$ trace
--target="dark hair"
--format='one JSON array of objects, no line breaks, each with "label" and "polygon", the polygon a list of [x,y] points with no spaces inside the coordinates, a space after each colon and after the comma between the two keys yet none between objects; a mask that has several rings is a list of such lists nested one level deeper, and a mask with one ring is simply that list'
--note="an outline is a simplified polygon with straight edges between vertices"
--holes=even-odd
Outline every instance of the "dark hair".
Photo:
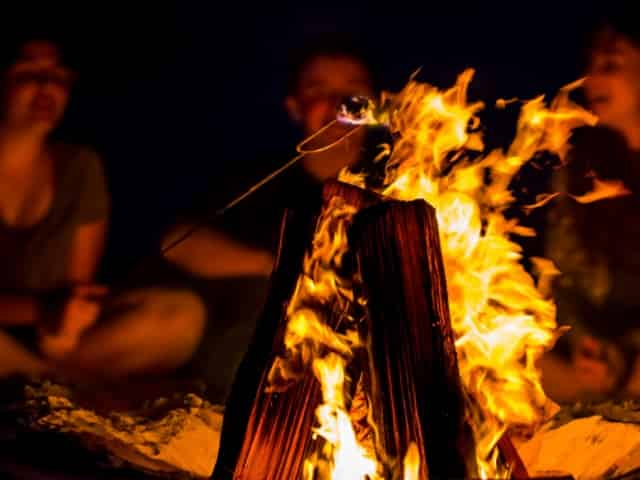
[{"label": "dark hair", "polygon": [[597,49],[608,42],[616,36],[622,36],[640,48],[640,27],[637,18],[634,14],[629,2],[618,6],[610,7],[608,12],[600,17],[593,32],[588,46],[590,51]]},{"label": "dark hair", "polygon": [[295,92],[299,85],[301,75],[306,67],[314,60],[319,57],[342,58],[347,58],[352,59],[363,65],[370,75],[373,84],[375,79],[374,70],[367,54],[362,46],[350,36],[332,34],[332,35],[317,37],[305,43],[302,47],[295,50],[291,55],[288,73],[287,88],[287,92],[291,93]]},{"label": "dark hair", "polygon": [[0,72],[4,72],[19,59],[22,52],[23,47],[29,43],[40,41],[50,43],[56,46],[64,65],[74,70],[77,70],[77,63],[74,55],[70,54],[70,50],[65,39],[61,36],[45,31],[25,31],[20,34],[4,40],[0,49]]}]

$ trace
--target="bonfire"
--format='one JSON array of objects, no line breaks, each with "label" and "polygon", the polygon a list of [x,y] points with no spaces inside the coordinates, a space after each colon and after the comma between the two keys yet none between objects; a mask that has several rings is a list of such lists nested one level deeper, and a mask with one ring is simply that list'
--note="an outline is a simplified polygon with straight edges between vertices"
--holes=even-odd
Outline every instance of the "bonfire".
[{"label": "bonfire", "polygon": [[[551,277],[560,273],[550,261],[540,258],[530,259],[538,274],[536,279],[525,270],[522,260],[525,254],[513,237],[536,234],[504,214],[516,201],[508,187],[523,165],[541,153],[552,154],[565,161],[573,128],[597,123],[596,117],[570,100],[570,95],[582,82],[567,84],[549,104],[542,95],[529,101],[498,101],[497,108],[511,108],[517,103],[520,109],[516,135],[509,148],[486,151],[478,113],[486,106],[481,102],[469,102],[466,93],[474,71],[463,71],[453,88],[443,91],[412,79],[402,91],[372,99],[355,98],[340,110],[337,121],[359,128],[364,125],[383,125],[393,134],[393,145],[383,145],[376,162],[385,162],[385,181],[375,192],[386,198],[404,201],[423,200],[435,208],[445,269],[450,313],[461,379],[465,393],[473,400],[467,404],[474,440],[476,474],[481,478],[507,478],[511,473],[509,465],[500,462],[499,441],[510,429],[536,425],[543,417],[547,403],[536,364],[540,356],[553,345],[559,333],[549,289]],[[312,433],[325,439],[330,459],[328,468],[317,468],[318,456],[310,456],[305,467],[305,479],[359,480],[384,478],[379,449],[359,443],[346,400],[354,379],[348,379],[346,369],[355,349],[367,342],[355,328],[337,330],[328,325],[321,311],[314,311],[309,305],[331,301],[367,303],[367,298],[358,298],[352,286],[358,281],[357,272],[347,279],[341,272],[342,260],[349,248],[345,233],[357,209],[334,201],[324,210],[286,314],[288,323],[284,340],[287,354],[275,360],[270,372],[270,384],[295,379],[300,359],[311,365],[322,392],[322,403],[317,406],[317,423]],[[589,202],[625,193],[623,186],[594,180],[594,191],[576,201]],[[417,479],[421,461],[414,444],[404,454],[404,480]],[[365,188],[367,176],[343,171],[340,181]],[[549,193],[527,208],[535,208],[551,201],[556,194]]]}]

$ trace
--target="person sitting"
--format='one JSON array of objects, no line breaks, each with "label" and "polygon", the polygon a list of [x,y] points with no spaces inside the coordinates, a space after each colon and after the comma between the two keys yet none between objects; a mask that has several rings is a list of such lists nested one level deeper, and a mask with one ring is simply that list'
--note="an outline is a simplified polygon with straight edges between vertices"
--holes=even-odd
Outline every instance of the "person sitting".
[{"label": "person sitting", "polygon": [[95,283],[95,274],[103,253],[109,216],[109,200],[102,166],[96,154],[87,148],[52,141],[52,134],[63,118],[76,75],[65,61],[61,45],[52,40],[35,37],[14,44],[6,53],[0,72],[1,107],[0,114],[0,286],[0,376],[52,372],[87,378],[119,378],[136,373],[173,370],[186,362],[195,348],[204,326],[204,309],[199,298],[187,291],[156,290],[132,291],[114,295],[104,286]]},{"label": "person sitting", "polygon": [[[367,139],[362,129],[329,150],[308,155],[219,218],[196,230],[165,253],[168,266],[173,269],[172,278],[184,278],[184,284],[197,286],[208,306],[209,314],[207,329],[194,363],[194,370],[204,376],[215,401],[225,401],[239,365],[248,347],[267,293],[268,282],[277,250],[281,221],[285,208],[307,201],[319,201],[323,181],[335,177],[342,168],[362,161]],[[359,51],[341,38],[321,39],[303,47],[294,60],[289,83],[289,92],[283,104],[302,139],[313,134],[335,118],[338,105],[347,96],[373,94],[373,83],[371,70]],[[244,165],[223,182],[223,193],[217,192],[214,200],[208,199],[201,204],[210,209],[216,209],[243,192],[250,186],[289,160],[294,154],[272,155],[271,161],[260,163],[252,173]],[[193,224],[185,221],[176,225],[164,238],[164,248],[168,247],[190,230]],[[325,146],[349,130],[338,126],[327,131],[327,135],[316,139]],[[206,211],[189,218],[206,219]]]},{"label": "person sitting", "polygon": [[559,323],[572,325],[572,330],[542,361],[543,385],[548,395],[557,402],[640,396],[640,332],[637,320],[640,313],[640,298],[637,294],[637,287],[640,283],[640,248],[637,243],[640,231],[640,37],[628,14],[610,18],[596,33],[589,51],[589,61],[584,89],[589,108],[599,116],[599,126],[576,132],[567,169],[561,170],[554,179],[555,189],[576,196],[593,189],[593,178],[604,180],[621,180],[632,194],[583,205],[565,195],[549,215],[547,256],[555,261],[562,273],[555,286]]},{"label": "person sitting", "polygon": [[[280,223],[284,209],[319,194],[323,182],[336,176],[346,166],[354,167],[367,161],[366,154],[371,152],[370,144],[378,140],[367,135],[366,129],[360,129],[331,148],[305,155],[299,162],[278,176],[207,227],[196,231],[185,240],[167,253],[167,259],[187,270],[207,277],[224,277],[244,274],[269,275],[278,241]],[[336,118],[338,106],[346,98],[356,95],[373,95],[374,83],[372,70],[363,53],[351,42],[340,37],[323,38],[303,46],[293,59],[284,106],[292,123],[298,131],[300,140],[310,137]],[[245,166],[235,166],[239,171],[226,180],[223,194],[216,194],[216,206],[221,206],[285,163],[292,155],[285,155],[257,166],[253,175],[248,174]],[[315,139],[306,148],[329,145],[350,131],[351,127],[336,125]],[[168,245],[189,228],[188,222],[174,226],[164,242]]]}]

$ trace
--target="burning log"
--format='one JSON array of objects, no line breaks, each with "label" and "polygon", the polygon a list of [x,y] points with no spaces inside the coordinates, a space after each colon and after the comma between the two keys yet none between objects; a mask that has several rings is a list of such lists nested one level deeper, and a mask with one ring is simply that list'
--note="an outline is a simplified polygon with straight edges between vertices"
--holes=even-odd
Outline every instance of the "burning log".
[{"label": "burning log", "polygon": [[[368,303],[368,318],[365,329],[370,341],[369,354],[356,354],[354,363],[371,399],[370,409],[378,435],[375,440],[377,455],[396,476],[401,470],[401,460],[412,442],[417,443],[421,462],[419,478],[464,478],[475,472],[473,442],[471,433],[465,422],[463,397],[448,311],[445,281],[434,209],[423,202],[382,202],[380,197],[351,186],[334,182],[326,185],[322,194],[325,208],[333,197],[339,197],[359,210],[350,233],[352,252],[358,259]],[[321,389],[310,368],[302,369],[301,379],[281,390],[270,390],[269,374],[273,362],[282,354],[287,322],[285,307],[293,292],[306,247],[311,244],[314,226],[321,210],[317,207],[287,211],[284,219],[280,247],[269,296],[255,336],[236,378],[225,416],[218,462],[213,479],[280,480],[284,478],[301,478],[305,461],[316,447],[313,437],[316,409],[322,400]],[[329,327],[336,328],[341,315],[327,315]]]},{"label": "burning log", "polygon": [[261,389],[264,390],[265,377],[269,362],[273,360],[272,350],[281,348],[283,306],[292,294],[306,247],[312,235],[316,212],[306,206],[295,211],[291,210],[286,211],[282,223],[278,252],[271,280],[270,291],[261,316],[257,324],[255,334],[244,358],[237,371],[235,380],[228,399],[221,437],[221,446],[213,478],[218,479],[231,479],[245,438],[245,433],[251,432],[256,425],[247,423],[254,408],[254,401],[261,396]]},{"label": "burning log", "polygon": [[[282,351],[286,327],[285,306],[293,293],[305,252],[311,242],[315,225],[322,206],[306,204],[287,210],[283,220],[277,258],[272,276],[269,295],[249,349],[239,368],[228,402],[223,428],[218,462],[214,474],[214,479],[269,479],[298,478],[310,443],[315,411],[321,399],[319,386],[311,373],[284,392],[266,393],[269,370],[275,359]],[[326,205],[333,196],[339,196],[349,204],[358,208],[379,200],[376,195],[348,185],[336,182],[328,182],[323,189],[323,198]]]},{"label": "burning log", "polygon": [[381,444],[385,452],[395,458],[401,458],[412,442],[416,442],[422,460],[419,478],[466,478],[476,469],[466,463],[474,459],[472,436],[465,423],[464,402],[448,308],[446,285],[434,209],[422,201],[384,203],[360,212],[354,221],[351,234],[353,249],[357,253],[368,304],[368,309],[372,388],[371,396],[374,422],[378,427]]}]

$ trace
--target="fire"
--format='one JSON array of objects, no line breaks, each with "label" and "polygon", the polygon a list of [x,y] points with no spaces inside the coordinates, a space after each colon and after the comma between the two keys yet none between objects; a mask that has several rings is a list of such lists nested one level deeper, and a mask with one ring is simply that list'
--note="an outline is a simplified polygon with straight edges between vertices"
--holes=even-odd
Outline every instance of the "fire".
[{"label": "fire", "polygon": [[572,196],[573,199],[579,203],[587,204],[588,203],[592,203],[600,200],[628,195],[632,192],[619,180],[601,180],[594,177],[593,182],[594,186],[593,190],[583,195],[577,196]]},{"label": "fire", "polygon": [[403,462],[404,474],[403,480],[418,480],[419,476],[420,459],[417,447],[413,442],[409,447],[409,448]]},{"label": "fire", "polygon": [[301,372],[293,370],[291,358],[300,359],[303,366],[310,366],[323,350],[330,349],[347,357],[351,355],[351,349],[358,341],[357,336],[350,329],[343,334],[339,334],[329,326],[327,307],[332,308],[332,301],[337,304],[335,308],[345,311],[348,306],[348,302],[354,299],[350,288],[336,272],[340,269],[343,255],[347,252],[347,242],[346,229],[355,213],[355,208],[343,204],[337,197],[319,219],[311,251],[305,258],[302,273],[297,282],[295,290],[287,308],[287,328],[284,342],[290,357],[277,359],[270,372],[269,381],[271,385],[298,379]]},{"label": "fire", "polygon": [[[510,425],[532,424],[537,420],[545,400],[535,360],[554,342],[556,328],[554,303],[546,296],[550,276],[558,272],[547,266],[537,285],[521,264],[522,250],[510,237],[515,234],[533,234],[503,214],[514,200],[508,188],[513,177],[523,165],[541,151],[552,152],[564,160],[572,128],[585,124],[595,124],[596,117],[571,102],[568,95],[580,82],[566,86],[548,108],[542,96],[522,104],[516,137],[507,151],[497,150],[485,154],[477,114],[485,105],[467,102],[467,90],[474,71],[466,70],[452,88],[442,92],[430,85],[412,81],[400,92],[389,99],[393,107],[389,127],[396,139],[387,163],[384,195],[401,200],[423,199],[436,208],[449,293],[450,311],[463,383],[475,402],[469,408],[477,444],[477,458],[481,476],[506,476],[497,463],[497,442]],[[512,101],[499,101],[498,106],[504,108]]]},{"label": "fire", "polygon": [[[515,202],[508,186],[519,169],[539,152],[546,151],[565,159],[572,128],[597,122],[594,116],[571,101],[568,94],[581,83],[577,82],[563,88],[548,107],[542,96],[522,103],[516,136],[508,149],[485,152],[478,114],[485,106],[480,102],[467,102],[467,90],[474,71],[466,70],[451,89],[441,91],[431,85],[411,80],[399,94],[383,94],[378,108],[371,100],[361,105],[353,124],[384,123],[395,137],[393,148],[384,146],[381,156],[386,156],[386,180],[380,194],[398,200],[423,199],[436,208],[448,286],[451,317],[462,380],[472,402],[467,406],[474,432],[481,477],[509,476],[498,462],[497,442],[511,425],[531,424],[539,419],[545,400],[535,362],[556,338],[555,306],[548,296],[551,277],[558,273],[551,263],[541,258],[534,262],[540,273],[537,284],[521,265],[523,253],[511,236],[536,234],[504,216],[506,209]],[[319,219],[314,240],[287,311],[288,323],[285,339],[288,354],[275,362],[270,373],[270,384],[295,380],[301,376],[301,367],[311,368],[322,387],[323,402],[316,411],[318,425],[313,434],[325,440],[322,456],[329,459],[329,467],[321,471],[317,457],[306,460],[304,475],[307,480],[318,478],[336,480],[378,480],[382,470],[374,454],[358,443],[345,400],[346,377],[345,368],[355,348],[362,344],[348,314],[349,303],[365,301],[354,297],[353,282],[357,280],[357,272],[343,277],[342,262],[347,249],[346,231],[356,211],[335,198]],[[414,444],[403,459],[404,480],[416,480],[421,460]],[[339,180],[361,186],[364,178],[344,171]],[[346,320],[338,330],[329,321],[333,313],[341,311]],[[600,184],[598,195],[610,194],[616,185]],[[337,120],[349,121],[349,113],[343,108]],[[518,100],[498,101],[498,108],[505,108]],[[550,196],[539,199],[539,205],[552,200]]]},{"label": "fire", "polygon": [[373,479],[377,478],[377,461],[358,443],[349,414],[347,413],[344,398],[344,361],[339,355],[329,354],[325,358],[314,360],[314,372],[322,385],[323,403],[317,410],[317,415],[320,425],[314,432],[327,440],[334,450],[331,480],[358,480]]},{"label": "fire", "polygon": [[[284,340],[288,353],[288,358],[278,358],[272,367],[269,380],[271,385],[297,379],[300,374],[293,366],[311,366],[322,388],[323,403],[316,410],[318,426],[313,433],[326,441],[322,454],[322,459],[328,459],[329,465],[321,471],[320,477],[333,480],[377,480],[378,463],[374,456],[359,444],[345,403],[345,364],[351,357],[353,349],[361,344],[354,326],[349,324],[349,303],[355,301],[351,282],[358,280],[352,275],[341,276],[343,256],[348,251],[346,231],[356,211],[354,207],[344,204],[340,198],[334,198],[318,220],[311,250],[305,257],[303,270],[287,309],[288,322]],[[310,480],[317,478],[318,460],[314,458],[306,461],[303,478]],[[330,328],[330,318],[337,311],[341,320],[347,320],[338,333],[337,328]]]}]

